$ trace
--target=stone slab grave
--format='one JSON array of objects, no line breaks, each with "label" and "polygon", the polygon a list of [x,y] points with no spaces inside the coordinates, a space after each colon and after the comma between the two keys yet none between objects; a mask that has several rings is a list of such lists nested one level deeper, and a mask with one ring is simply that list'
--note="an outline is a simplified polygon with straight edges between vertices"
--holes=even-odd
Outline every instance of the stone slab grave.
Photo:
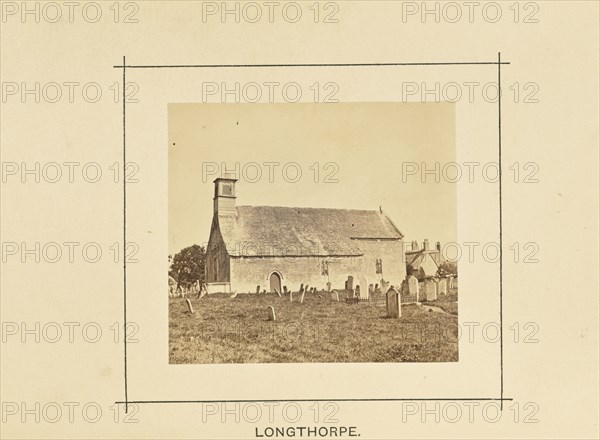
[{"label": "stone slab grave", "polygon": [[429,280],[425,282],[425,292],[426,300],[429,301],[435,301],[437,298],[437,288],[436,283],[430,280]]},{"label": "stone slab grave", "polygon": [[390,318],[400,318],[401,314],[401,310],[400,295],[398,291],[394,287],[390,287],[386,294],[386,302],[387,316]]}]

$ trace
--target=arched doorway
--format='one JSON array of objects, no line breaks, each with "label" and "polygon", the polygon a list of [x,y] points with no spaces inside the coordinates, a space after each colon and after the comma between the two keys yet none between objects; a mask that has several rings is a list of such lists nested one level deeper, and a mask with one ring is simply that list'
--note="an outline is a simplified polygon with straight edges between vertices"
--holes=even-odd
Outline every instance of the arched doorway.
[{"label": "arched doorway", "polygon": [[270,286],[270,292],[275,292],[275,288],[278,292],[282,293],[281,286],[281,276],[276,272],[272,272],[269,278]]}]

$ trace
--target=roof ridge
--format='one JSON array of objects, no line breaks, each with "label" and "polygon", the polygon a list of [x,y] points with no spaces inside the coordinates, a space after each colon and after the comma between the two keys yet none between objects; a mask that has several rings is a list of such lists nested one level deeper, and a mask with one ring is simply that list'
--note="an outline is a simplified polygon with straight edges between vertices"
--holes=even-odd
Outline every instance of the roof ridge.
[{"label": "roof ridge", "polygon": [[373,209],[372,210],[366,209],[359,209],[337,208],[327,208],[305,207],[283,206],[259,205],[237,205],[236,208],[272,208],[295,209],[319,210],[330,210],[343,211],[364,212],[379,213],[379,210]]}]

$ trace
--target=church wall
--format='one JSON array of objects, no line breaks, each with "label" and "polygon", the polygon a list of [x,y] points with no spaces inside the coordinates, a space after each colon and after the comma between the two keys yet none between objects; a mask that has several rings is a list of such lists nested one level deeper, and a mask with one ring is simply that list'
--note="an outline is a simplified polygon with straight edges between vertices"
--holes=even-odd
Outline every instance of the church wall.
[{"label": "church wall", "polygon": [[331,281],[331,289],[343,289],[348,276],[353,275],[356,284],[360,269],[363,265],[363,257],[343,257],[329,258],[328,270],[329,276],[322,274],[324,258],[308,256],[304,257],[275,257],[253,258],[231,258],[230,264],[231,270],[231,290],[240,293],[256,292],[256,286],[260,285],[261,291],[270,290],[269,275],[276,270],[282,277],[282,287],[287,286],[289,290],[298,291],[301,284],[319,289],[326,289],[327,282]]},{"label": "church wall", "polygon": [[[386,281],[399,288],[402,281],[406,276],[406,265],[404,258],[403,240],[383,240],[379,241],[375,240],[356,240],[360,248],[364,253],[362,271],[367,277],[369,284],[373,284],[380,283],[382,278]],[[376,273],[376,259],[382,259],[382,274]]]},{"label": "church wall", "polygon": [[[360,246],[365,256],[353,257],[295,257],[231,258],[230,262],[231,276],[231,290],[239,293],[256,292],[256,286],[260,286],[260,290],[270,290],[269,276],[274,270],[282,276],[282,287],[286,286],[296,292],[302,284],[319,289],[326,289],[327,281],[331,282],[331,289],[344,289],[348,276],[353,276],[354,285],[359,284],[359,278],[362,274],[366,275],[369,284],[379,284],[382,278],[398,288],[406,275],[406,269],[403,257],[403,246],[402,241],[361,241]],[[375,259],[382,259],[383,274],[376,273]],[[327,261],[328,276],[322,274],[323,266],[323,261]]]}]

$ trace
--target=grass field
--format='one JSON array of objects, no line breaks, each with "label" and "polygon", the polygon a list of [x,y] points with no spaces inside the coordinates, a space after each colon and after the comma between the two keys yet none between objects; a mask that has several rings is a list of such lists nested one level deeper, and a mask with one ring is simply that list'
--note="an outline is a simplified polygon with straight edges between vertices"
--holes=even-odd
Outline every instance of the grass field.
[{"label": "grass field", "polygon": [[[341,302],[333,301],[327,292],[306,293],[303,304],[299,303],[299,294],[295,292],[293,303],[286,297],[280,298],[275,294],[242,294],[234,298],[224,295],[216,294],[199,299],[191,298],[195,313],[191,315],[183,298],[169,298],[169,360],[171,364],[216,363],[293,363],[316,362],[445,362],[458,361],[457,320],[456,303],[446,298],[420,306],[412,305],[403,306],[401,319],[386,319],[385,301],[374,303],[347,304],[341,297]],[[267,306],[274,306],[277,321],[268,321]]]}]

